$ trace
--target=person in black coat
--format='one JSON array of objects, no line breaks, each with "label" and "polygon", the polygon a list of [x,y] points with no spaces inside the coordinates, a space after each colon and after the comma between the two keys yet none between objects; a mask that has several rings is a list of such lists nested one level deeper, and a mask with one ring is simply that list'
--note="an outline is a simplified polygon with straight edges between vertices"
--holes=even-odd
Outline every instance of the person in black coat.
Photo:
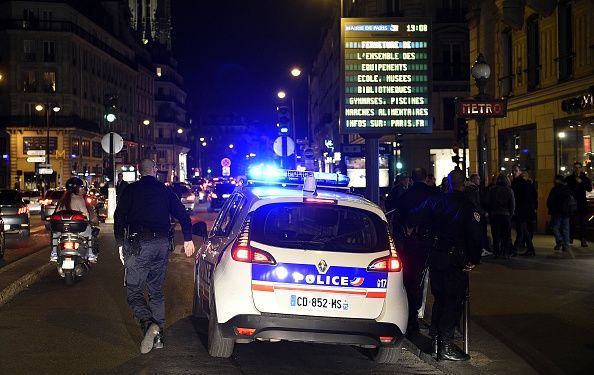
[{"label": "person in black coat", "polygon": [[522,172],[516,164],[512,169],[514,176],[511,186],[514,193],[515,202],[516,206],[514,215],[514,219],[516,227],[516,238],[514,244],[514,253],[520,247],[525,244],[527,249],[525,253],[519,254],[523,256],[535,256],[535,250],[532,240],[532,236],[529,230],[529,226],[536,218],[537,201],[538,201],[536,189],[533,184],[528,180],[526,172]]},{"label": "person in black coat", "polygon": [[575,238],[580,238],[582,247],[589,247],[585,237],[586,231],[586,218],[588,206],[586,196],[586,192],[592,192],[592,183],[583,170],[583,165],[579,162],[575,162],[573,166],[573,173],[566,177],[565,181],[577,201],[577,210],[574,214],[571,221],[571,228],[570,235],[571,241]]},{"label": "person in black coat", "polygon": [[453,342],[455,328],[461,320],[463,303],[468,285],[468,273],[480,263],[481,253],[481,222],[482,218],[464,190],[465,177],[463,171],[453,170],[448,177],[450,189],[447,193],[434,195],[424,201],[422,205],[411,212],[407,219],[408,230],[417,226],[429,225],[429,232],[434,239],[434,245],[429,254],[429,268],[431,283],[431,290],[434,297],[430,330],[432,338],[432,354],[440,360],[464,361],[471,357],[455,346]]},{"label": "person in black coat", "polygon": [[557,255],[565,253],[572,255],[569,242],[570,218],[571,214],[570,210],[565,203],[572,193],[562,175],[555,175],[555,184],[549,193],[547,200],[547,205],[548,211],[551,216],[551,229],[555,238],[556,242],[554,249]]}]

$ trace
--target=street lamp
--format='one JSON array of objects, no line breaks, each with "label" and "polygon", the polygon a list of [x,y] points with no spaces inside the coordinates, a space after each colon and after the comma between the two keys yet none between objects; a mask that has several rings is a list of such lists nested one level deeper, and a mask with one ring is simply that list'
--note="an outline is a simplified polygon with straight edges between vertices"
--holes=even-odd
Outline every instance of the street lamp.
[{"label": "street lamp", "polygon": [[[489,95],[485,91],[487,80],[490,76],[491,72],[491,68],[487,63],[482,53],[479,53],[471,69],[471,73],[478,89],[478,93],[475,97],[476,100],[485,100],[489,99]],[[481,190],[483,190],[486,177],[487,141],[485,134],[485,129],[486,117],[480,115],[477,119],[478,130],[477,133],[477,152],[478,172],[481,182]]]},{"label": "street lamp", "polygon": [[[54,113],[58,113],[61,109],[60,105],[47,103],[46,105],[38,104],[35,107],[36,111],[40,112],[45,110],[46,134],[46,164],[50,165],[50,113],[49,109],[51,108]],[[51,181],[48,175],[48,188]]]},{"label": "street lamp", "polygon": [[[177,170],[177,164],[176,145],[176,141],[177,137],[174,133],[173,138],[173,164],[173,170],[172,172],[173,176],[178,176]],[[178,128],[176,132],[176,133],[180,135],[183,134],[184,130],[182,128]]]}]

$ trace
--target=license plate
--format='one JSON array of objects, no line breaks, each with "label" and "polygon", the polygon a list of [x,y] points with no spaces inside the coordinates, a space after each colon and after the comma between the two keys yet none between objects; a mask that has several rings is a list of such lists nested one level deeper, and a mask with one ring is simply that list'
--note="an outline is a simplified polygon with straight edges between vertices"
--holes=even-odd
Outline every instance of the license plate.
[{"label": "license plate", "polygon": [[297,309],[330,310],[341,310],[346,311],[350,308],[347,300],[343,298],[333,298],[317,296],[309,296],[296,294],[292,294],[290,297],[290,306]]},{"label": "license plate", "polygon": [[10,230],[10,225],[6,224],[4,226],[4,230]]},{"label": "license plate", "polygon": [[73,259],[67,258],[63,261],[62,265],[62,269],[74,269],[74,267],[75,263]]},{"label": "license plate", "polygon": [[229,198],[230,196],[230,194],[222,194],[222,198]]}]

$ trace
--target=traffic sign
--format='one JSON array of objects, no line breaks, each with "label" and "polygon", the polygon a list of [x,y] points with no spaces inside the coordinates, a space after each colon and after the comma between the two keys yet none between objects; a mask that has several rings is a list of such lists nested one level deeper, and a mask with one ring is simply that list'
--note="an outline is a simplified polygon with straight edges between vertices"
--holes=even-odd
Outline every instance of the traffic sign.
[{"label": "traffic sign", "polygon": [[38,167],[41,168],[52,168],[52,165],[50,164],[39,164]]},{"label": "traffic sign", "polygon": [[222,167],[222,176],[226,177],[230,176],[230,167]]},{"label": "traffic sign", "polygon": [[303,156],[307,159],[313,159],[314,157],[314,153],[313,149],[308,147],[303,150]]},{"label": "traffic sign", "polygon": [[26,154],[32,156],[42,156],[46,154],[46,151],[44,150],[28,150]]},{"label": "traffic sign", "polygon": [[119,153],[122,149],[124,144],[123,139],[120,135],[114,132],[112,132],[104,135],[101,141],[102,148],[106,153],[110,153],[110,134],[113,134],[113,153],[115,154]]},{"label": "traffic sign", "polygon": [[[278,136],[275,140],[273,144],[273,149],[276,155],[280,156],[284,156],[282,154],[282,142],[283,136]],[[286,137],[286,156],[289,156],[293,154],[295,149],[295,144],[292,138],[288,137]]]},{"label": "traffic sign", "polygon": [[228,158],[223,158],[221,161],[221,166],[224,167],[230,167],[231,163],[231,160]]},{"label": "traffic sign", "polygon": [[46,161],[46,157],[44,156],[30,156],[32,157],[27,157],[27,162],[36,163],[45,163]]},{"label": "traffic sign", "polygon": [[38,173],[43,175],[48,174],[53,174],[53,169],[49,168],[40,168]]}]

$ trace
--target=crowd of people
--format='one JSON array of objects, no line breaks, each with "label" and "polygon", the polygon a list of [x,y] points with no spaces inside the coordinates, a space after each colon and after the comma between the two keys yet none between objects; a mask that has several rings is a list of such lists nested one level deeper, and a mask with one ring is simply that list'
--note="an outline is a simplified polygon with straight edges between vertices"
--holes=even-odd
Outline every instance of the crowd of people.
[{"label": "crowd of people", "polygon": [[[422,168],[415,168],[410,175],[402,173],[397,176],[392,189],[385,200],[385,211],[391,222],[392,235],[403,263],[403,280],[409,303],[409,321],[406,335],[413,335],[419,332],[418,312],[422,305],[427,268],[431,279],[431,291],[434,297],[431,323],[429,332],[432,338],[433,356],[438,359],[460,361],[466,360],[470,357],[453,344],[453,332],[460,320],[468,283],[468,274],[480,261],[481,257],[488,256],[505,259],[517,256],[534,257],[536,253],[533,238],[538,207],[537,184],[526,170],[522,170],[519,165],[513,165],[510,176],[503,173],[493,176],[485,187],[478,174],[471,174],[467,180],[462,170],[456,168],[436,186],[435,177]],[[555,257],[574,257],[571,247],[574,238],[583,247],[589,247],[586,238],[587,192],[592,192],[592,183],[584,171],[581,162],[575,162],[570,176],[555,175],[553,187],[548,194],[546,207],[550,216],[549,224],[555,240],[554,251]],[[512,241],[512,227],[515,223],[516,238]]]}]

